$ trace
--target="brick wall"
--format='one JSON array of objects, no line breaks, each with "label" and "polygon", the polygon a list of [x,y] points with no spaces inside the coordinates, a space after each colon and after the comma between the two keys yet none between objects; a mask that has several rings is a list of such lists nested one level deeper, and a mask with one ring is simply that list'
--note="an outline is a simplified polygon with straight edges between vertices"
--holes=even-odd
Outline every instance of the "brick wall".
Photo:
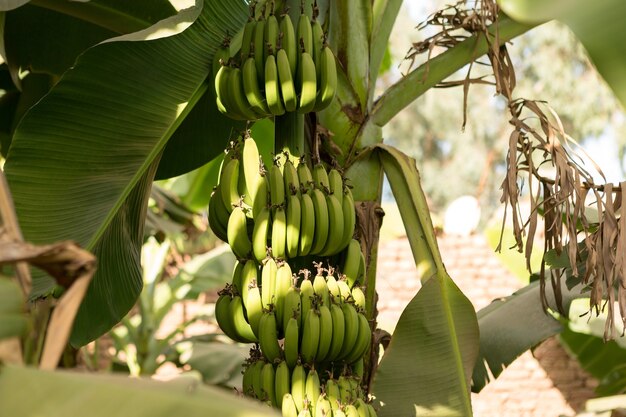
[{"label": "brick wall", "polygon": [[[491,383],[478,394],[471,395],[475,417],[555,417],[562,415],[572,415],[583,407],[586,400],[594,396],[593,389],[598,383],[582,370],[576,361],[568,356],[556,339],[552,338],[544,342],[532,352],[526,352],[502,373],[499,378]],[[438,240],[443,259],[450,276],[478,310],[489,304],[493,299],[509,295],[523,285],[500,262],[481,234],[467,237],[439,236]],[[392,331],[402,311],[418,290],[420,285],[407,238],[382,241],[379,250],[377,285],[379,295],[379,327]],[[384,271],[393,271],[392,275]]]}]

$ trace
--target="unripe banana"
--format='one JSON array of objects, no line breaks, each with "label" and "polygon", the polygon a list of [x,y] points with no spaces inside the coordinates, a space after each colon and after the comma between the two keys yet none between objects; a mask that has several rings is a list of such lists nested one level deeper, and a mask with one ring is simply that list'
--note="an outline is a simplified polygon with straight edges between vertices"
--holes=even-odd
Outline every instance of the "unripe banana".
[{"label": "unripe banana", "polygon": [[318,397],[315,408],[314,415],[315,417],[322,416],[328,417],[332,417],[332,409],[329,401],[327,398],[325,392]]},{"label": "unripe banana", "polygon": [[256,21],[252,18],[250,18],[244,27],[242,38],[241,51],[241,61],[244,62],[250,55],[252,48],[253,39],[255,26],[256,26]]},{"label": "unripe banana", "polygon": [[333,328],[332,315],[328,306],[326,305],[322,305],[318,308],[320,316],[320,334],[317,353],[316,354],[316,360],[321,361],[325,359],[330,349],[332,341],[333,333]]},{"label": "unripe banana", "polygon": [[254,334],[249,324],[244,317],[244,310],[241,296],[237,295],[231,299],[229,306],[229,312],[232,318],[235,332],[239,336],[234,340],[240,340],[246,343],[253,343],[258,341],[257,337]]},{"label": "unripe banana", "polygon": [[276,407],[275,384],[275,372],[274,367],[272,363],[266,363],[263,367],[261,372],[261,376],[263,396],[262,400],[269,402],[272,406]]},{"label": "unripe banana", "polygon": [[282,404],[285,394],[290,394],[291,388],[291,372],[289,367],[285,361],[281,361],[276,367],[275,376],[275,398],[276,404]]},{"label": "unripe banana", "polygon": [[312,307],[312,300],[315,295],[314,289],[312,283],[309,279],[304,279],[300,285],[301,311],[302,317],[301,321],[302,325],[301,327],[304,327],[304,321]]},{"label": "unripe banana", "polygon": [[253,51],[258,79],[259,84],[262,85],[264,84],[265,64],[264,49],[265,51],[264,35],[265,29],[265,20],[261,19],[256,22],[255,28],[253,36]]},{"label": "unripe banana", "polygon": [[360,417],[358,411],[354,405],[352,404],[348,404],[345,408],[344,412],[345,412],[346,417]]},{"label": "unripe banana", "polygon": [[218,109],[232,119],[241,120],[246,120],[245,116],[239,112],[230,96],[229,87],[231,75],[233,75],[233,68],[227,65],[221,67],[217,73],[215,80],[216,97],[216,101]]},{"label": "unripe banana", "polygon": [[309,189],[313,180],[312,173],[310,169],[307,164],[302,160],[297,167],[297,172],[301,188],[305,189]]},{"label": "unripe banana", "polygon": [[261,292],[258,286],[254,286],[249,288],[247,292],[247,297],[244,303],[249,324],[253,332],[258,339],[259,336],[259,330],[260,320],[263,314],[263,307],[261,297]]},{"label": "unripe banana", "polygon": [[314,110],[319,111],[325,109],[331,103],[335,96],[337,88],[337,73],[335,57],[329,47],[325,46],[320,53],[320,61],[316,63],[316,68],[320,74],[319,78],[318,89]]},{"label": "unripe banana", "polygon": [[302,411],[305,407],[305,394],[306,378],[307,374],[302,364],[298,363],[295,367],[292,373],[291,386],[291,393],[298,412]]},{"label": "unripe banana", "polygon": [[319,254],[323,249],[327,241],[329,230],[329,214],[326,200],[322,191],[318,189],[313,189],[310,193],[314,208],[315,216],[315,232],[313,244],[309,253],[312,254]]},{"label": "unripe banana", "polygon": [[249,289],[253,287],[258,286],[259,280],[259,271],[256,262],[251,260],[247,260],[243,265],[241,274],[241,278],[240,293],[242,297],[242,300],[247,300],[248,298]]},{"label": "unripe banana", "polygon": [[330,191],[330,183],[329,176],[323,164],[319,163],[314,166],[312,173],[314,183],[315,187],[325,191]]},{"label": "unripe banana", "polygon": [[[216,76],[222,66],[227,64],[230,57],[230,50],[229,46],[230,42],[229,40],[225,40],[216,51],[213,58],[212,65],[212,73],[214,77]],[[217,87],[215,87],[215,88],[217,92]]]},{"label": "unripe banana", "polygon": [[368,403],[367,405],[369,416],[370,417],[377,417],[377,415],[376,411],[372,405]]},{"label": "unripe banana", "polygon": [[340,398],[340,403],[344,406],[352,402],[353,398],[352,387],[348,377],[342,375],[337,379],[337,384],[339,388]]},{"label": "unripe banana", "polygon": [[313,286],[315,294],[319,296],[322,301],[322,305],[330,306],[330,295],[326,280],[321,271],[320,270],[313,280]]},{"label": "unripe banana", "polygon": [[285,297],[283,319],[283,328],[286,329],[289,319],[293,316],[297,321],[299,326],[301,329],[302,322],[301,318],[302,314],[302,305],[300,291],[298,288],[292,285],[287,292],[287,294]]},{"label": "unripe banana", "polygon": [[311,412],[309,408],[307,408],[299,412],[298,415],[298,417],[312,417]]},{"label": "unripe banana", "polygon": [[351,369],[352,375],[361,380],[363,379],[365,367],[364,369],[364,358],[362,355],[360,358],[351,364]]},{"label": "unripe banana", "polygon": [[276,278],[278,268],[276,263],[274,259],[271,257],[267,259],[263,265],[261,275],[261,291],[263,307],[265,309],[270,309],[270,304],[274,304],[275,300]]},{"label": "unripe banana", "polygon": [[361,310],[365,310],[366,300],[365,294],[364,293],[361,287],[356,286],[352,288],[351,293],[352,298],[356,307]]},{"label": "unripe banana", "polygon": [[287,231],[287,221],[284,207],[279,206],[274,209],[271,240],[272,244],[272,253],[275,258],[280,259],[285,259],[286,255]]},{"label": "unripe banana", "polygon": [[235,330],[231,315],[230,314],[229,307],[231,300],[231,295],[224,293],[222,293],[216,302],[215,307],[215,317],[218,324],[221,329],[225,335],[234,340],[239,342],[237,333]]},{"label": "unripe banana", "polygon": [[306,363],[312,364],[315,361],[320,337],[320,322],[319,311],[314,309],[310,309],[304,319],[302,333],[302,340],[300,349],[302,360]]},{"label": "unripe banana", "polygon": [[293,284],[293,280],[291,268],[287,262],[284,262],[279,265],[276,273],[275,286],[275,298],[274,302],[277,321],[279,328],[279,335],[283,329],[284,331],[283,323],[285,322],[284,315],[285,299],[289,290]]},{"label": "unripe banana", "polygon": [[342,344],[342,348],[339,354],[339,359],[343,359],[350,354],[357,341],[358,334],[360,325],[357,311],[353,305],[349,303],[342,303],[341,308],[344,314],[345,324],[344,339]]},{"label": "unripe banana", "polygon": [[270,167],[269,176],[270,200],[272,206],[278,206],[283,205],[285,201],[284,180],[283,175],[278,165],[274,164]]},{"label": "unripe banana", "polygon": [[347,246],[348,246],[353,237],[356,224],[356,213],[354,201],[352,196],[352,192],[347,187],[342,199],[342,211],[344,219],[344,230],[340,247],[341,251]]},{"label": "unripe banana", "polygon": [[333,413],[333,417],[347,417],[344,411],[343,410],[338,408],[339,409],[334,410]]},{"label": "unripe banana", "polygon": [[346,251],[345,259],[341,271],[345,276],[349,286],[353,286],[357,282],[357,278],[358,278],[361,259],[363,257],[360,244],[358,240],[351,239]]},{"label": "unripe banana", "polygon": [[327,174],[329,185],[330,193],[336,197],[340,204],[344,203],[343,202],[344,188],[343,179],[341,175],[338,170],[332,168]]},{"label": "unripe banana", "polygon": [[299,92],[300,97],[298,105],[298,112],[305,114],[311,112],[315,106],[317,91],[316,71],[314,62],[310,54],[304,51],[300,56],[300,60],[298,70],[298,84],[300,88]]},{"label": "unripe banana", "polygon": [[253,255],[258,262],[262,262],[267,256],[267,245],[269,236],[270,224],[270,210],[267,208],[263,208],[260,213],[256,216],[254,226],[252,237]]},{"label": "unripe banana", "polygon": [[[251,137],[246,137],[243,142],[242,151],[243,171],[244,177],[251,199],[254,200],[261,180],[260,165],[260,154],[255,140]],[[248,60],[247,62],[251,62],[253,65],[253,61]]]},{"label": "unripe banana", "polygon": [[227,225],[229,216],[229,212],[225,209],[221,196],[219,186],[211,194],[209,205],[209,211],[208,215],[209,225],[214,234],[220,239],[224,241],[228,240],[227,231]]},{"label": "unripe banana", "polygon": [[286,160],[283,166],[283,173],[285,188],[285,196],[296,195],[300,196],[300,187],[299,180],[296,168],[290,158],[286,158]]},{"label": "unripe banana", "polygon": [[362,398],[357,398],[354,404],[358,412],[358,416],[361,417],[369,417],[369,413],[367,408],[367,404],[365,402]]},{"label": "unripe banana", "polygon": [[252,249],[252,243],[248,237],[247,226],[247,217],[243,208],[238,206],[234,208],[229,218],[227,229],[228,242],[234,254],[240,258],[246,258]]},{"label": "unripe banana", "polygon": [[302,209],[301,210],[300,200],[297,195],[290,195],[287,200],[286,219],[287,224],[286,233],[286,253],[288,258],[295,258],[298,254],[300,239],[300,232]]},{"label": "unripe banana", "polygon": [[[256,68],[256,60],[252,57],[248,57],[244,62],[242,69],[243,87],[247,101],[255,113],[265,116],[270,115],[270,112],[259,84],[257,71]],[[256,160],[258,161],[258,156]]]},{"label": "unripe banana", "polygon": [[324,359],[327,361],[332,361],[338,358],[342,348],[345,334],[345,319],[343,311],[339,305],[333,303],[330,307],[333,328],[332,333],[332,338],[330,347],[328,353]]},{"label": "unripe banana", "polygon": [[252,380],[253,374],[252,370],[253,368],[252,363],[245,364],[242,380],[242,393],[246,396],[254,396],[253,385]]},{"label": "unripe banana", "polygon": [[233,206],[238,204],[240,197],[238,190],[239,167],[240,161],[236,157],[228,160],[225,159],[222,166],[222,170],[220,174],[219,183],[220,190],[223,203],[229,213],[233,211]]},{"label": "unripe banana", "polygon": [[315,234],[315,222],[316,220],[314,203],[309,193],[301,194],[300,204],[301,212],[301,221],[299,241],[298,254],[300,256],[305,256],[309,254],[313,245]]},{"label": "unripe banana", "polygon": [[296,93],[295,86],[290,68],[289,60],[286,52],[284,49],[280,49],[276,54],[276,62],[281,90],[281,94],[284,107],[286,112],[292,112],[296,110],[298,102]]},{"label": "unripe banana", "polygon": [[276,60],[274,55],[269,55],[265,63],[265,68],[264,72],[265,76],[265,92],[267,104],[272,114],[278,116],[284,114],[285,110],[280,93],[280,88],[278,76],[278,70]]},{"label": "unripe banana", "polygon": [[290,66],[290,70],[293,78],[296,73],[297,59],[298,53],[297,55],[298,48],[293,23],[289,15],[285,13],[282,17],[280,24],[280,30],[282,34],[282,48],[286,51]]},{"label": "unripe banana", "polygon": [[325,387],[326,396],[332,408],[333,412],[335,412],[339,409],[340,401],[340,392],[339,387],[336,380],[332,379],[327,379]]},{"label": "unripe banana", "polygon": [[279,27],[278,22],[276,17],[273,13],[268,16],[266,20],[265,27],[264,40],[265,44],[264,53],[264,59],[271,55],[276,53],[277,49],[277,44],[279,31]]},{"label": "unripe banana", "polygon": [[259,327],[259,344],[262,352],[269,362],[273,363],[280,358],[282,350],[281,349],[278,342],[278,334],[275,313],[272,311],[264,312],[260,320]]},{"label": "unripe banana", "polygon": [[352,363],[363,357],[363,356],[369,347],[371,342],[372,332],[366,317],[360,313],[358,315],[358,333],[356,341],[351,351],[345,359],[346,363]]},{"label": "unripe banana", "polygon": [[326,284],[329,291],[330,297],[332,301],[339,303],[341,300],[340,293],[336,278],[332,275],[328,275],[326,278]]},{"label": "unripe banana", "polygon": [[315,410],[316,405],[318,399],[321,394],[321,386],[319,376],[314,367],[308,373],[305,384],[305,394],[306,400],[310,406],[311,410]]},{"label": "unripe banana", "polygon": [[254,397],[258,399],[263,399],[263,390],[262,371],[265,364],[265,361],[261,359],[254,362],[251,366],[251,377],[253,388]]},{"label": "unripe banana", "polygon": [[248,102],[245,90],[243,84],[243,76],[241,70],[238,68],[233,68],[232,73],[229,77],[228,82],[228,88],[230,100],[235,108],[237,113],[242,114],[246,120],[258,120],[265,112],[256,113]]},{"label": "unripe banana", "polygon": [[298,417],[298,413],[296,405],[293,398],[292,394],[288,393],[283,396],[281,411],[283,417]]},{"label": "unripe banana", "polygon": [[270,199],[269,194],[269,181],[267,175],[262,175],[255,192],[255,197],[253,201],[252,214],[255,220],[263,208],[268,208]]},{"label": "unripe banana", "polygon": [[285,361],[290,368],[293,368],[296,364],[298,359],[299,353],[299,329],[298,320],[292,316],[288,321],[285,330],[284,345],[284,349]]},{"label": "unripe banana", "polygon": [[[320,64],[320,59],[325,37],[320,22],[316,19],[313,21],[311,21],[312,37],[312,49],[311,54],[316,67]],[[318,83],[320,78],[319,68],[317,74]]]},{"label": "unripe banana", "polygon": [[242,275],[243,269],[245,262],[236,261],[233,269],[232,278],[232,286],[236,294],[242,294],[242,285],[243,279]]},{"label": "unripe banana", "polygon": [[351,291],[346,281],[344,280],[340,280],[336,282],[340,292],[340,297],[342,301],[347,301],[350,299],[351,295]]},{"label": "unripe banana", "polygon": [[343,213],[341,205],[333,193],[326,196],[326,199],[329,221],[329,230],[327,240],[325,245],[321,252],[321,256],[329,256],[340,252],[342,248],[341,245],[344,232],[344,222]]},{"label": "unripe banana", "polygon": [[308,53],[312,53],[312,30],[308,16],[306,14],[302,13],[299,18],[298,22],[297,33],[297,41],[299,48],[299,50]]}]

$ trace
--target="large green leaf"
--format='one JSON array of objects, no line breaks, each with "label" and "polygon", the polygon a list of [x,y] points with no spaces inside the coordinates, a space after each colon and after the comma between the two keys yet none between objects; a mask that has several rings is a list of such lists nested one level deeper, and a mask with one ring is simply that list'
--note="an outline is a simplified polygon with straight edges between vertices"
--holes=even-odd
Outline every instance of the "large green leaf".
[{"label": "large green leaf", "polygon": [[479,334],[475,311],[471,303],[457,287],[447,273],[440,255],[424,194],[422,190],[415,161],[393,147],[379,144],[377,151],[397,202],[419,271],[422,276],[423,286],[401,315],[389,345],[375,374],[372,390],[376,398],[383,404],[379,416],[471,416],[470,385],[471,374],[478,352]]},{"label": "large green leaf", "polygon": [[[99,267],[77,317],[72,339],[72,344],[81,345],[106,332],[131,308],[141,288],[141,278],[138,259],[141,232],[149,188],[162,150],[173,133],[206,90],[211,57],[226,31],[234,32],[245,20],[248,8],[242,0],[226,4],[207,2],[200,13],[201,5],[160,22],[147,31],[96,46],[85,52],[47,95],[28,112],[16,130],[6,164],[6,170],[25,238],[35,243],[72,239],[98,255]],[[51,287],[34,282],[40,294]],[[158,38],[164,33],[172,36]]]},{"label": "large green leaf", "polygon": [[522,22],[537,23],[552,19],[558,19],[570,27],[585,47],[591,59],[598,70],[613,90],[618,99],[626,106],[626,45],[623,41],[626,36],[626,27],[622,18],[626,15],[626,2],[619,0],[591,1],[579,0],[558,0],[552,1],[530,0],[499,0],[500,6],[511,17]]},{"label": "large green leaf", "polygon": [[[540,296],[540,281],[535,281],[508,297],[495,301],[478,312],[478,320],[480,328],[480,356],[473,371],[472,380],[472,391],[479,392],[492,379],[490,375],[497,378],[505,368],[524,352],[544,340],[562,331],[562,324],[543,309]],[[561,283],[562,290],[561,294],[563,310],[567,312],[572,301],[576,298],[583,297],[580,293],[581,287],[576,286],[570,290],[566,288],[564,276]],[[546,295],[548,302],[548,307],[556,311],[557,307],[552,287],[549,283],[546,287]]]},{"label": "large green leaf", "polygon": [[7,365],[0,370],[0,416],[15,416],[80,417],[88,415],[92,417],[126,416],[141,417],[169,417],[175,415],[190,417],[222,416],[229,417],[278,416],[279,414],[268,407],[259,403],[217,388],[204,386],[196,379],[183,377],[167,383],[144,379],[134,379],[118,376],[110,376],[59,371],[52,372]]},{"label": "large green leaf", "polygon": [[4,276],[0,276],[0,339],[24,335],[28,322],[27,317],[23,310],[24,306],[24,301],[19,287],[15,282]]}]

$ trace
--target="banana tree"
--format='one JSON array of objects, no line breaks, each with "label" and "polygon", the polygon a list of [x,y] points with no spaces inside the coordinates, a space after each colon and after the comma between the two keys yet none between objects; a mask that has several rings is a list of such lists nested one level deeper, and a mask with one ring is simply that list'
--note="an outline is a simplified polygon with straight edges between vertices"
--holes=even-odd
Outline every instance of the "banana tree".
[{"label": "banana tree", "polygon": [[[116,2],[49,0],[4,0],[0,2],[1,53],[5,62],[0,68],[2,118],[0,150],[6,159],[5,168],[25,238],[35,244],[70,239],[96,254],[99,266],[74,322],[70,343],[79,347],[102,335],[123,318],[136,301],[142,286],[139,258],[151,182],[199,169],[208,184],[215,184],[218,164],[233,134],[247,128],[244,122],[232,120],[218,112],[213,86],[212,59],[225,37],[232,38],[231,48],[236,48],[249,10],[244,0],[197,2],[180,11],[167,1]],[[352,180],[354,197],[358,204],[358,233],[367,261],[367,314],[372,321],[376,318],[376,258],[378,254],[378,232],[383,214],[380,207],[383,179],[386,175],[399,206],[423,286],[403,314],[378,366],[378,347],[384,338],[374,338],[369,363],[371,390],[381,406],[379,415],[471,415],[470,385],[479,352],[489,366],[492,352],[478,331],[485,316],[487,329],[499,327],[494,315],[520,310],[494,307],[477,318],[475,310],[444,269],[415,161],[383,142],[382,128],[412,101],[488,52],[495,69],[507,68],[499,53],[506,42],[528,31],[543,20],[529,19],[522,23],[506,16],[490,1],[480,5],[490,18],[455,28],[466,32],[448,43],[445,50],[414,69],[376,98],[375,87],[390,34],[401,6],[401,0],[349,1],[321,0],[317,2],[337,64],[338,80],[337,95],[327,109],[307,116],[307,124],[323,135],[308,139],[341,166]],[[507,347],[509,354],[497,359],[495,367],[502,366],[546,335],[559,330],[549,325],[539,337],[530,330],[522,334],[530,342]],[[57,284],[50,276],[34,272],[31,303],[51,293]],[[502,6],[522,20],[525,11],[542,7],[535,2],[510,0]],[[615,60],[600,68],[610,82],[622,79],[612,70],[622,63]],[[0,372],[0,379],[33,376],[9,369]],[[534,301],[520,307],[540,305],[540,290],[532,290]],[[446,44],[435,37],[424,51]],[[591,49],[603,45],[594,36],[587,47]],[[509,92],[510,83],[497,85],[501,92]],[[541,19],[558,17],[549,9]],[[258,140],[273,141],[272,133]],[[311,2],[305,0],[303,9],[310,10]]]}]

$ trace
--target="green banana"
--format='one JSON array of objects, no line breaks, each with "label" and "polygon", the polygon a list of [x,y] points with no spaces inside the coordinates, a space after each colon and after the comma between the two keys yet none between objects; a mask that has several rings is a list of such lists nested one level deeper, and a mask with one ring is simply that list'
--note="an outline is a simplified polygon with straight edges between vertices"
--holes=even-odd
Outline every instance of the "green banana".
[{"label": "green banana", "polygon": [[306,399],[312,410],[314,410],[316,406],[318,398],[321,394],[321,386],[319,376],[314,367],[308,373],[305,384],[305,395]]},{"label": "green banana", "polygon": [[299,330],[298,321],[295,317],[291,316],[288,321],[285,327],[284,348],[284,352],[285,360],[289,367],[292,368],[296,365],[298,359],[299,353]]},{"label": "green banana", "polygon": [[249,136],[244,139],[242,149],[242,155],[241,159],[243,162],[243,174],[250,198],[253,202],[255,199],[257,190],[258,190],[262,181],[262,176],[260,170],[260,155],[256,141],[251,137]]},{"label": "green banana", "polygon": [[351,364],[351,370],[352,374],[360,380],[362,380],[364,375],[364,358],[362,355],[360,358]]},{"label": "green banana", "polygon": [[245,366],[242,379],[242,393],[247,396],[254,396],[253,385],[252,381],[253,375],[253,371],[252,373],[253,368],[252,363],[248,363],[243,366]]},{"label": "green banana", "polygon": [[[320,63],[321,52],[323,48],[325,38],[321,23],[316,19],[311,21],[312,39],[312,51],[311,53],[316,67],[318,67]],[[318,83],[320,78],[319,67],[317,73],[317,77]]]},{"label": "green banana", "polygon": [[269,55],[265,63],[264,76],[265,74],[265,92],[267,104],[270,110],[273,115],[279,116],[285,113],[285,109],[281,98],[279,81],[278,78],[278,70],[275,55]]},{"label": "green banana", "polygon": [[283,325],[284,321],[284,315],[285,299],[289,290],[293,283],[292,272],[291,268],[287,262],[282,262],[278,267],[276,274],[275,285],[275,298],[274,302],[277,321],[279,328],[279,335],[284,329]]},{"label": "green banana", "polygon": [[246,92],[244,91],[242,71],[238,68],[233,68],[231,73],[228,78],[228,89],[229,99],[235,108],[235,112],[244,116],[245,120],[258,120],[263,114],[263,112],[256,114],[247,100]]},{"label": "green banana", "polygon": [[342,409],[338,408],[339,409],[333,410],[333,417],[347,417],[345,413]]},{"label": "green banana", "polygon": [[[230,41],[226,39],[215,52],[212,62],[212,73],[215,77],[219,71],[221,67],[227,65],[230,58],[230,51],[229,47]],[[217,93],[217,86],[216,91]]]},{"label": "green banana", "polygon": [[328,275],[326,278],[326,283],[330,296],[331,300],[337,303],[341,301],[340,293],[336,278],[332,275]]},{"label": "green banana", "polygon": [[315,295],[314,289],[312,283],[309,279],[304,279],[300,285],[301,311],[301,328],[305,327],[304,326],[304,321],[312,307],[312,300]]},{"label": "green banana", "polygon": [[339,409],[340,403],[340,390],[336,380],[330,378],[326,382],[325,387],[326,399],[327,397],[332,409],[334,413]]},{"label": "green banana", "polygon": [[254,362],[251,366],[251,375],[250,379],[252,380],[253,391],[254,395],[257,399],[262,399],[263,395],[262,376],[262,371],[264,366],[266,362],[260,358]]},{"label": "green banana", "polygon": [[322,305],[330,306],[330,296],[329,289],[327,285],[326,278],[322,274],[321,269],[317,274],[313,280],[313,286],[315,294],[319,296],[322,301]]},{"label": "green banana", "polygon": [[232,278],[232,286],[235,290],[235,293],[241,294],[242,292],[242,282],[243,280],[242,275],[243,269],[245,262],[236,261],[233,269]]},{"label": "green banana", "polygon": [[248,260],[243,264],[241,276],[241,284],[240,293],[242,297],[242,300],[248,300],[248,293],[250,288],[257,286],[259,281],[258,277],[259,273],[258,268],[256,262],[252,260]]},{"label": "green banana", "polygon": [[289,321],[291,317],[295,318],[298,324],[298,327],[302,328],[302,303],[301,298],[300,289],[292,285],[287,292],[284,303],[283,322],[283,329],[286,329]]},{"label": "green banana", "polygon": [[311,112],[315,106],[317,91],[316,71],[314,62],[310,54],[304,51],[301,55],[298,70],[298,84],[300,88],[300,97],[298,105],[298,112],[305,114]]},{"label": "green banana", "polygon": [[346,417],[360,417],[359,414],[358,410],[356,408],[353,404],[348,404],[345,408],[344,412],[345,412]]},{"label": "green banana", "polygon": [[345,330],[345,319],[344,314],[341,308],[338,304],[333,303],[330,305],[330,309],[332,320],[332,325],[333,327],[331,344],[328,353],[324,359],[327,361],[332,361],[338,358],[343,345]]},{"label": "green banana", "polygon": [[308,190],[313,182],[312,172],[306,163],[305,163],[303,159],[297,167],[297,172],[300,184],[301,189]]},{"label": "green banana", "polygon": [[[251,56],[246,59],[242,68],[243,88],[247,101],[255,113],[265,116],[269,116],[270,112],[260,88],[258,78],[255,59]],[[256,160],[258,161],[258,156]]]},{"label": "green banana", "polygon": [[269,236],[270,224],[270,208],[264,207],[256,217],[253,230],[252,239],[253,253],[256,260],[260,263],[267,257],[267,245]]},{"label": "green banana", "polygon": [[280,359],[282,351],[279,345],[276,318],[275,314],[272,310],[268,312],[264,312],[259,323],[259,335],[258,339],[261,350],[263,354],[270,363],[274,363],[277,359]]},{"label": "green banana", "polygon": [[351,296],[351,290],[348,285],[346,281],[342,279],[341,279],[337,281],[337,285],[339,289],[340,293],[340,297],[342,301],[348,301]]},{"label": "green banana", "polygon": [[229,306],[229,312],[233,322],[235,332],[239,337],[234,340],[240,340],[246,343],[253,343],[258,341],[258,340],[244,316],[244,309],[241,296],[237,295],[231,299]]},{"label": "green banana", "polygon": [[377,415],[376,411],[372,405],[368,403],[367,405],[369,416],[370,417],[377,417]]},{"label": "green banana", "polygon": [[342,375],[337,379],[337,384],[339,388],[340,398],[340,402],[344,407],[348,404],[352,402],[353,399],[352,386],[348,377]]},{"label": "green banana", "polygon": [[253,332],[258,339],[259,336],[259,328],[261,316],[263,315],[263,307],[261,297],[261,292],[259,287],[255,285],[255,286],[249,288],[247,292],[247,298],[243,299],[249,324]]},{"label": "green banana", "polygon": [[276,276],[278,268],[274,258],[269,257],[263,265],[261,275],[261,289],[263,308],[268,309],[270,308],[270,304],[274,304],[275,300]]},{"label": "green banana", "polygon": [[314,111],[321,111],[330,105],[335,96],[337,88],[337,73],[335,57],[329,47],[325,46],[320,53],[320,61],[316,63],[316,68],[320,74],[318,80],[316,102],[314,107]]},{"label": "green banana", "polygon": [[277,44],[279,32],[279,26],[278,21],[275,15],[271,13],[266,20],[265,27],[264,40],[265,44],[264,53],[264,59],[267,60],[268,56],[275,54],[277,50]]},{"label": "green banana", "polygon": [[301,214],[300,218],[301,222],[300,228],[298,254],[300,256],[305,256],[309,254],[311,250],[315,236],[315,208],[313,202],[309,193],[303,193],[300,198]]},{"label": "green banana", "polygon": [[354,302],[355,306],[364,311],[366,307],[366,298],[364,293],[361,287],[355,286],[354,286],[351,291],[351,295]]},{"label": "green banana", "polygon": [[306,363],[312,364],[315,361],[320,337],[320,322],[319,311],[311,308],[308,312],[304,319],[302,333],[302,340],[300,349],[302,360]]},{"label": "green banana", "polygon": [[333,328],[332,315],[328,306],[326,305],[322,305],[318,308],[320,316],[320,334],[318,346],[318,349],[316,353],[316,360],[321,361],[325,359],[330,349],[332,341],[333,333]]},{"label": "green banana", "polygon": [[287,200],[286,219],[286,253],[288,258],[295,258],[298,254],[301,229],[300,230],[302,210],[300,204],[300,200],[297,195],[290,195]]},{"label": "green banana", "polygon": [[298,36],[296,36],[300,52],[312,53],[312,41],[313,43],[312,34],[312,30],[308,16],[306,14],[302,13],[299,18],[296,32]]},{"label": "green banana", "polygon": [[281,94],[284,107],[286,112],[292,112],[296,110],[298,102],[294,83],[292,73],[291,73],[289,60],[286,52],[284,49],[280,49],[276,54],[276,62],[281,90]]},{"label": "green banana", "polygon": [[357,281],[359,273],[361,258],[363,257],[360,244],[358,240],[351,239],[346,250],[345,259],[341,271],[346,277],[349,286],[353,286]]},{"label": "green banana", "polygon": [[316,404],[314,414],[315,417],[320,416],[332,417],[332,409],[329,401],[327,398],[325,393],[322,393],[318,398]]},{"label": "green banana", "polygon": [[270,202],[273,207],[280,206],[285,203],[285,194],[283,174],[282,173],[279,166],[274,164],[270,167],[269,176]]},{"label": "green banana", "polygon": [[340,248],[344,232],[344,222],[343,213],[341,205],[333,193],[326,196],[326,199],[329,221],[329,230],[326,243],[321,252],[321,256],[328,256],[338,253],[344,248]]},{"label": "green banana", "polygon": [[331,194],[332,194],[336,197],[340,204],[343,204],[344,186],[343,179],[341,175],[337,169],[332,168],[327,174],[329,185],[329,189]]},{"label": "green banana", "polygon": [[268,401],[271,405],[275,407],[277,406],[275,392],[275,371],[274,367],[272,363],[266,363],[262,369],[261,375],[263,396],[263,401]]},{"label": "green banana", "polygon": [[235,330],[231,315],[230,316],[229,307],[231,300],[230,294],[222,293],[218,298],[215,305],[215,317],[218,324],[221,329],[225,335],[234,340],[239,341],[237,332]]},{"label": "green banana", "polygon": [[276,368],[275,373],[275,388],[274,386],[276,404],[283,404],[283,398],[286,394],[290,394],[291,388],[291,372],[289,367],[285,361],[280,361]]},{"label": "green banana", "polygon": [[253,200],[252,212],[253,218],[257,217],[262,209],[269,207],[269,181],[267,175],[262,175],[255,192],[255,196]]},{"label": "green banana", "polygon": [[329,175],[322,163],[319,163],[314,166],[312,173],[314,183],[315,187],[325,191],[330,192],[330,182]]},{"label": "green banana", "polygon": [[230,118],[238,120],[246,120],[245,116],[239,112],[230,96],[229,88],[231,75],[233,75],[233,68],[226,65],[220,68],[215,78],[216,102],[219,110]]},{"label": "green banana", "polygon": [[214,234],[220,239],[227,242],[227,226],[229,214],[224,205],[220,194],[219,183],[218,185],[211,195],[209,203],[209,213],[208,215],[209,225]]},{"label": "green banana", "polygon": [[363,357],[369,347],[371,342],[372,332],[366,317],[360,313],[358,315],[358,333],[356,341],[351,351],[345,359],[346,363],[352,363]]},{"label": "green banana", "polygon": [[307,374],[302,364],[298,363],[294,368],[292,373],[291,384],[291,393],[298,412],[302,411],[305,407],[305,394],[306,378]]},{"label": "green banana", "polygon": [[249,58],[251,53],[253,40],[255,25],[256,27],[256,21],[251,17],[247,22],[244,27],[242,38],[241,51],[241,61],[244,62],[248,58]]},{"label": "green banana", "polygon": [[282,48],[286,51],[290,66],[290,70],[293,78],[296,73],[297,59],[297,54],[298,48],[293,23],[289,15],[285,13],[282,17],[280,24],[280,30],[282,34]]},{"label": "green banana", "polygon": [[349,355],[356,343],[360,326],[358,317],[359,315],[353,305],[349,303],[342,303],[341,308],[344,314],[345,324],[344,338],[341,350],[339,354],[339,359],[342,359]]},{"label": "green banana", "polygon": [[228,242],[233,252],[237,257],[246,258],[252,249],[252,243],[248,237],[247,226],[247,217],[243,207],[235,207],[230,215],[227,227],[227,232]]},{"label": "green banana", "polygon": [[240,196],[238,190],[238,186],[239,168],[240,162],[238,158],[233,158],[228,161],[224,160],[220,174],[219,183],[219,187],[223,203],[230,214],[233,210],[233,206],[239,204]]},{"label": "green banana", "polygon": [[285,187],[285,196],[295,195],[300,196],[300,188],[298,175],[297,170],[290,158],[286,158],[286,160],[283,166],[283,175]]},{"label": "green banana", "polygon": [[265,49],[264,37],[265,27],[265,19],[260,19],[262,20],[257,20],[253,36],[253,54],[255,61],[256,68],[258,79],[259,85],[264,85],[265,63],[264,51]]},{"label": "green banana", "polygon": [[315,215],[315,231],[313,244],[309,253],[312,254],[320,254],[325,246],[326,244],[329,232],[329,213],[326,200],[322,191],[318,189],[313,189],[311,192],[311,198],[313,203]]},{"label": "green banana", "polygon": [[286,254],[287,232],[287,222],[285,210],[284,206],[279,206],[274,209],[272,225],[272,232],[271,236],[272,248],[272,255],[278,259],[285,259]]},{"label": "green banana", "polygon": [[283,396],[281,411],[283,417],[298,417],[298,412],[292,394],[288,393]]},{"label": "green banana", "polygon": [[342,199],[342,210],[344,221],[344,230],[340,246],[339,246],[342,251],[347,245],[348,246],[353,237],[356,224],[356,213],[354,201],[352,195],[352,193],[348,187],[346,190]]}]

